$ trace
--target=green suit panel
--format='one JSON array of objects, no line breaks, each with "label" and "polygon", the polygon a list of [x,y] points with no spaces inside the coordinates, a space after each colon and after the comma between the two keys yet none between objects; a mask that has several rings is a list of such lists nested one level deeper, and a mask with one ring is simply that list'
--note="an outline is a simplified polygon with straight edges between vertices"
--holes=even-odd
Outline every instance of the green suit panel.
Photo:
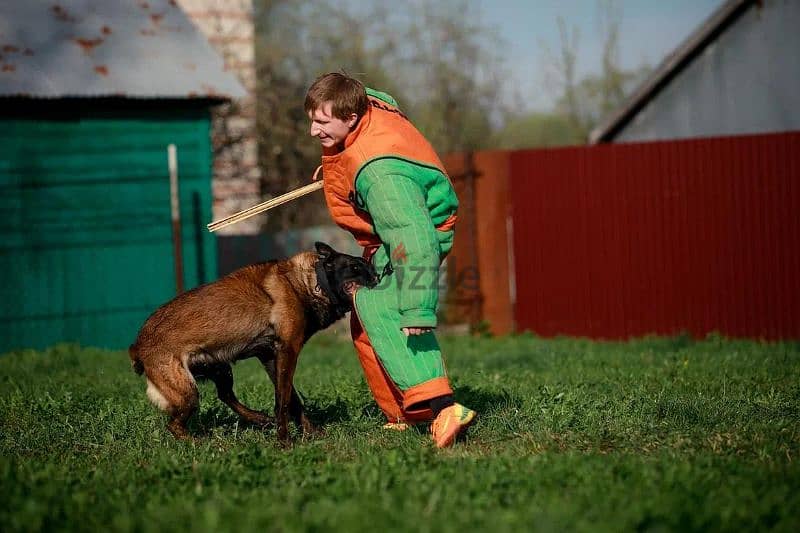
[{"label": "green suit panel", "polygon": [[378,273],[383,272],[388,262],[394,270],[374,289],[361,288],[356,294],[355,305],[357,314],[385,370],[402,391],[446,374],[440,349],[433,333],[406,337],[400,329],[404,327],[433,327],[437,325],[439,265],[452,247],[454,231],[438,231],[435,225],[440,224],[455,212],[457,201],[448,178],[436,169],[393,158],[383,158],[371,162],[362,169],[356,182],[356,190],[363,207],[371,216],[375,232],[383,242],[372,259]]}]

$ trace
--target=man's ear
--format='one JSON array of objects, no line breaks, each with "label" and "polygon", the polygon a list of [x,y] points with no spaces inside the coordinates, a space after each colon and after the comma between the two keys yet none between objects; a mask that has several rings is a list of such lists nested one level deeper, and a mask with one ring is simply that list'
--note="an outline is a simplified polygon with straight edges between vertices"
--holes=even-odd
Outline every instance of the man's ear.
[{"label": "man's ear", "polygon": [[320,259],[325,260],[336,252],[330,247],[330,246],[322,242],[316,242],[315,247],[319,255]]},{"label": "man's ear", "polygon": [[349,128],[353,128],[358,121],[359,117],[356,113],[352,113],[349,118],[346,122],[347,127]]}]

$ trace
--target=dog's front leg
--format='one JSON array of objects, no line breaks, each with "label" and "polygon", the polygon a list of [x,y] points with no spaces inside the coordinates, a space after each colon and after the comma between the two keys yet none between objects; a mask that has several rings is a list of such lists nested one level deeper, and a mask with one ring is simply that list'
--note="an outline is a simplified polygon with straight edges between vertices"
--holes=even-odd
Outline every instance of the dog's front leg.
[{"label": "dog's front leg", "polygon": [[280,443],[285,446],[289,444],[288,425],[293,386],[293,378],[299,351],[285,343],[280,349],[276,351],[275,364],[275,406],[277,433],[277,437]]}]

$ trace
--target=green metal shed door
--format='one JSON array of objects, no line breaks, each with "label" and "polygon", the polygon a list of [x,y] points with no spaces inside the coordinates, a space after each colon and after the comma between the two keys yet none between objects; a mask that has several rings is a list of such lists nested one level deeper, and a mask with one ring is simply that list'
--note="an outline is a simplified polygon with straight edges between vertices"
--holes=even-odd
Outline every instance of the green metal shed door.
[{"label": "green metal shed door", "polygon": [[208,110],[179,111],[113,112],[68,120],[0,120],[0,234],[0,271],[3,279],[0,294],[0,352],[23,347],[39,348],[63,341],[112,348],[128,347],[144,320],[157,307],[175,295],[174,263],[172,254],[167,145],[174,142],[178,149],[185,284],[187,289],[216,278],[215,239],[205,229],[211,210],[211,157]]}]

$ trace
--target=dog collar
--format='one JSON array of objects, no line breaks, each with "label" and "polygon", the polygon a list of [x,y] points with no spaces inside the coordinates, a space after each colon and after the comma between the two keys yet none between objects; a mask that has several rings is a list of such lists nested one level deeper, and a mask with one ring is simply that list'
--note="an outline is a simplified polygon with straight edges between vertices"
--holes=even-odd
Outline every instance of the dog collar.
[{"label": "dog collar", "polygon": [[317,280],[317,285],[335,307],[349,309],[350,307],[350,303],[346,301],[342,301],[336,292],[331,288],[329,280],[323,264],[323,260],[319,259],[315,264],[315,268]]}]

